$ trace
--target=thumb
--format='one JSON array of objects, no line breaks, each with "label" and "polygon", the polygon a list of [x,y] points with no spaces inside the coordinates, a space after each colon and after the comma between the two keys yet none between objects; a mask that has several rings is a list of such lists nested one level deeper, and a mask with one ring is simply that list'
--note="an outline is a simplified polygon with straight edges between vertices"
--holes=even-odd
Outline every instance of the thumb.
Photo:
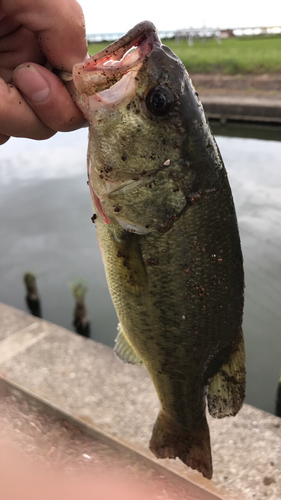
[{"label": "thumb", "polygon": [[25,100],[44,124],[51,129],[55,131],[70,131],[85,125],[85,119],[74,103],[64,85],[58,77],[46,68],[40,65],[33,63],[29,63],[18,66],[14,72],[14,82],[16,86],[23,95]]}]

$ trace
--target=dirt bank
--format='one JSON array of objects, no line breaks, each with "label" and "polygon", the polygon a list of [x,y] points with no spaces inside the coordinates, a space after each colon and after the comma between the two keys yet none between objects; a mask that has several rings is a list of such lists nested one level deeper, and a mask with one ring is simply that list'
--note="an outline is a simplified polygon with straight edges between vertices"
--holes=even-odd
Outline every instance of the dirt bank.
[{"label": "dirt bank", "polygon": [[271,100],[281,99],[281,74],[245,75],[240,74],[236,75],[208,74],[191,74],[192,81],[196,89],[200,95],[213,96],[211,95],[228,96],[226,95],[233,96],[261,97]]}]

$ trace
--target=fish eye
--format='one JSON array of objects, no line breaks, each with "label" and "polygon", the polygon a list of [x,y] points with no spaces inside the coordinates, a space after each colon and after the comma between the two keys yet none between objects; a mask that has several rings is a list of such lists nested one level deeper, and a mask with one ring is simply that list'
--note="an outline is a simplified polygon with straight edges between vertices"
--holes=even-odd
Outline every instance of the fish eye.
[{"label": "fish eye", "polygon": [[149,91],[146,97],[146,105],[148,110],[152,113],[157,116],[164,116],[168,114],[171,110],[173,106],[174,102],[174,97],[172,92],[166,87],[157,86]]}]

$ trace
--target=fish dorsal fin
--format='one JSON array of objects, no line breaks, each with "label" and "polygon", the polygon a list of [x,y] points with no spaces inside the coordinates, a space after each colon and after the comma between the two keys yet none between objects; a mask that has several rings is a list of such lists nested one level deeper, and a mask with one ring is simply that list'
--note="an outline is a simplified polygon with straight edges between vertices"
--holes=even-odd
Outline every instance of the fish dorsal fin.
[{"label": "fish dorsal fin", "polygon": [[114,349],[115,354],[120,358],[123,362],[138,365],[142,365],[143,363],[139,356],[138,355],[134,350],[124,333],[121,324],[119,323],[117,328],[118,332]]}]

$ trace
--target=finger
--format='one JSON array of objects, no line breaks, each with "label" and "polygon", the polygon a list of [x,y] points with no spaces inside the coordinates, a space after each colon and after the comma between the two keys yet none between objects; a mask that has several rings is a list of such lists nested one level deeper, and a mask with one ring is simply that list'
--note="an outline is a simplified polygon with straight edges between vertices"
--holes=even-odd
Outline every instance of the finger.
[{"label": "finger", "polygon": [[22,27],[19,27],[11,33],[4,36],[0,37],[0,48],[1,58],[0,77],[4,79],[7,82],[12,82],[13,72],[16,67],[27,61],[33,61],[39,64],[44,64],[46,59],[35,40],[34,35]]},{"label": "finger", "polygon": [[48,3],[44,0],[1,0],[1,6],[4,12],[18,21],[28,30],[36,34],[41,48],[52,65],[56,67],[67,71],[71,71],[74,64],[83,60],[87,54],[87,47],[85,31],[85,23],[82,8],[76,0],[48,0]]},{"label": "finger", "polygon": [[35,113],[25,101],[23,97],[13,85],[9,84],[8,85],[0,78],[0,114],[1,118],[0,123],[0,133],[1,137],[5,136],[24,137],[41,140],[46,139],[55,134],[55,131],[51,129],[41,121]]},{"label": "finger", "polygon": [[1,145],[5,144],[9,139],[11,137],[3,134],[0,134],[0,145]]},{"label": "finger", "polygon": [[1,16],[1,10],[0,13],[0,36],[2,37],[16,30],[20,25],[20,23],[14,19],[7,16],[3,13]]},{"label": "finger", "polygon": [[70,131],[84,126],[86,122],[84,117],[71,98],[64,85],[58,77],[44,67],[34,64],[27,64],[17,67],[14,73],[14,81],[16,86],[25,97],[25,99],[42,122],[50,128],[56,131]]},{"label": "finger", "polygon": [[0,21],[1,23],[2,19],[6,17],[6,15],[0,5]]}]

